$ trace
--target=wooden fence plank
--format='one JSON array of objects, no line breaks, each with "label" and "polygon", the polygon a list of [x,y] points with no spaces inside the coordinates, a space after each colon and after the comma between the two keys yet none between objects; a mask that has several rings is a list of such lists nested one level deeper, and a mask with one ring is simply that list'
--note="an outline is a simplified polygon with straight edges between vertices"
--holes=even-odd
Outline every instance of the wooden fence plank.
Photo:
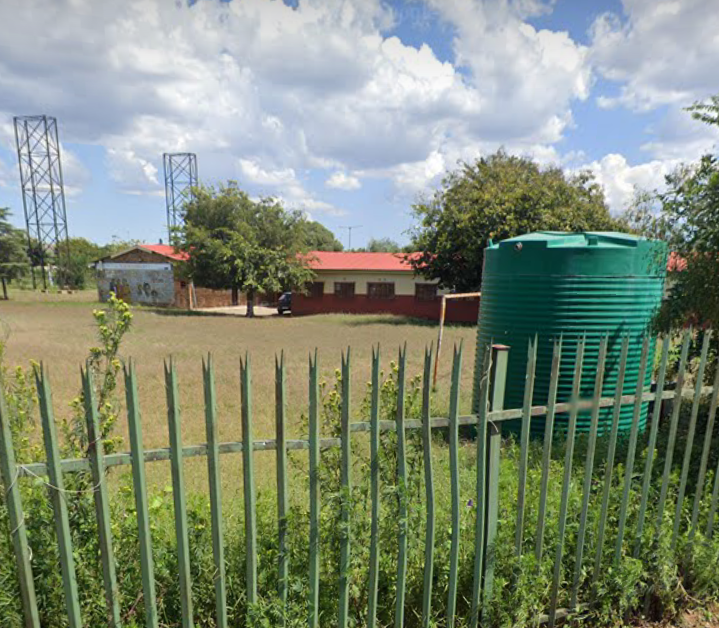
[{"label": "wooden fence plank", "polygon": [[49,380],[45,368],[41,364],[35,371],[44,443],[47,460],[49,481],[48,488],[54,513],[64,594],[70,628],[81,628],[82,624],[69,519],[63,476],[60,466],[60,457],[53,411]]},{"label": "wooden fence plank", "polygon": [[544,531],[546,523],[546,507],[550,469],[555,411],[562,347],[562,336],[554,339],[552,360],[547,405],[543,443],[542,469],[535,549],[535,557],[538,570],[540,566],[543,552]]},{"label": "wooden fence plank", "polygon": [[[675,444],[682,397],[678,396],[673,400],[667,449],[665,453],[665,461],[662,479],[661,489],[657,509],[657,514],[655,536],[655,541],[658,539],[664,514],[664,509],[668,492],[671,472],[672,468],[674,448]],[[692,332],[691,328],[684,331],[681,352],[679,369],[677,375],[676,386],[678,390],[682,390],[684,381],[689,347]]]},{"label": "wooden fence plank", "polygon": [[219,439],[216,406],[213,357],[209,353],[206,364],[203,360],[203,375],[205,410],[205,423],[207,443],[207,455],[211,516],[211,527],[213,551],[213,558],[215,570],[214,576],[216,607],[216,616],[217,628],[228,628],[226,578],[225,567],[221,484],[219,454]]},{"label": "wooden fence plank", "polygon": [[138,524],[141,574],[142,574],[143,598],[145,609],[145,623],[147,628],[158,628],[158,619],[156,599],[155,583],[146,482],[140,406],[138,396],[134,361],[130,360],[124,370],[130,444],[132,456],[132,469],[134,492]]},{"label": "wooden fence plank", "polygon": [[255,486],[254,482],[253,435],[252,423],[253,419],[251,388],[252,382],[250,356],[246,354],[244,360],[240,358],[240,367],[242,402],[243,473],[244,512],[245,520],[246,581],[246,586],[248,607],[254,606],[257,602],[257,547]]},{"label": "wooden fence plank", "polygon": [[[634,556],[638,558],[642,545],[642,539],[650,486],[651,484],[653,463],[656,452],[656,444],[661,413],[662,403],[661,395],[654,402],[644,472],[640,508],[637,525]],[[662,354],[656,384],[656,390],[661,392],[664,387],[669,351],[671,344],[670,339],[667,335],[663,340]]]},{"label": "wooden fence plank", "polygon": [[88,438],[88,457],[90,461],[94,503],[97,524],[107,612],[107,620],[109,628],[120,628],[121,624],[119,594],[114,553],[112,541],[110,511],[106,472],[104,461],[104,447],[98,417],[93,379],[91,371],[81,369],[81,374],[85,415]]},{"label": "wooden fence plank", "polygon": [[719,363],[715,365],[716,372],[713,384],[713,391],[711,399],[705,434],[703,450],[697,480],[695,498],[693,507],[690,532],[688,541],[692,542],[695,534],[698,520],[700,504],[704,493],[704,486],[709,455],[711,447],[717,409],[719,402]]},{"label": "wooden fence plank", "polygon": [[310,355],[309,364],[309,477],[310,523],[309,546],[309,615],[308,622],[309,628],[319,628],[319,572],[320,566],[319,541],[320,493],[319,479],[320,449],[319,404],[318,373],[317,351],[315,350],[314,359]]},{"label": "wooden fence plank", "polygon": [[281,606],[281,625],[285,627],[287,620],[286,612],[287,606],[289,567],[289,555],[287,542],[288,526],[289,500],[288,495],[286,425],[286,372],[283,350],[279,359],[275,358],[275,397],[276,441],[277,445],[276,466],[277,499],[278,519],[278,594]]},{"label": "wooden fence plank", "polygon": [[340,467],[341,501],[339,587],[339,628],[348,628],[351,545],[351,506],[352,500],[351,477],[351,438],[350,431],[351,409],[351,354],[349,346],[346,353],[342,355],[341,374],[342,379],[341,384],[342,399],[341,412],[341,458]]},{"label": "wooden fence plank", "polygon": [[164,369],[167,403],[169,441],[171,456],[170,460],[172,481],[175,527],[177,544],[178,566],[183,628],[192,628],[194,624],[193,617],[192,587],[186,501],[183,469],[182,450],[181,425],[177,377],[175,365],[171,357],[169,365],[165,362]]},{"label": "wooden fence plank", "polygon": [[407,477],[406,454],[405,413],[406,360],[406,344],[399,351],[398,361],[397,406],[395,418],[397,435],[397,470],[398,498],[399,502],[397,578],[396,587],[397,592],[395,614],[395,628],[402,628],[404,624],[405,598],[407,567],[407,548],[408,542],[407,515]]},{"label": "wooden fence plank", "polygon": [[426,524],[425,541],[422,622],[423,628],[429,628],[432,624],[432,598],[434,563],[435,525],[435,495],[432,456],[432,431],[430,418],[432,357],[432,348],[425,348],[424,360],[422,406],[422,431],[426,510]]},{"label": "wooden fence plank", "polygon": [[534,391],[537,350],[537,335],[534,340],[530,339],[528,346],[528,352],[526,372],[524,387],[523,414],[521,428],[519,470],[515,540],[515,554],[517,558],[521,557],[523,537],[528,458],[530,434],[531,410]]},{"label": "wooden fence plank", "polygon": [[634,406],[627,455],[624,472],[624,484],[619,516],[617,536],[615,548],[614,562],[616,566],[621,560],[627,511],[633,478],[637,439],[642,406],[641,395],[645,380],[650,343],[650,337],[645,335],[640,362],[640,369],[637,382],[636,400]]},{"label": "wooden fence plank", "polygon": [[18,574],[18,578],[25,624],[25,628],[40,628],[40,623],[31,562],[31,556],[28,541],[20,490],[18,485],[19,471],[16,462],[10,425],[11,420],[5,400],[5,393],[0,380],[0,467],[5,493],[5,502],[8,512],[10,531]]},{"label": "wooden fence plank", "polygon": [[582,566],[589,504],[592,490],[592,482],[594,467],[595,450],[598,432],[599,412],[598,401],[601,397],[603,386],[608,343],[608,339],[605,335],[600,342],[597,371],[595,375],[594,394],[594,406],[591,413],[590,428],[585,467],[582,504],[577,542],[574,577],[570,605],[570,609],[577,609],[578,594],[582,572]]},{"label": "wooden fence plank", "polygon": [[680,482],[677,499],[671,545],[673,551],[675,549],[682,520],[682,511],[693,450],[694,440],[703,382],[711,339],[712,334],[711,330],[705,330],[703,339],[700,362],[696,376],[695,394],[692,406],[690,419],[682,467]]},{"label": "wooden fence plank", "polygon": [[376,628],[377,623],[378,578],[379,574],[379,535],[380,501],[379,485],[380,473],[379,458],[380,436],[379,422],[380,364],[379,346],[372,348],[371,385],[370,432],[370,464],[371,520],[371,529],[369,567],[369,585],[367,628]]},{"label": "wooden fence plank", "polygon": [[560,507],[557,548],[554,569],[549,615],[549,627],[554,628],[558,603],[558,593],[561,576],[562,562],[568,503],[575,439],[582,370],[586,340],[583,338],[578,341],[574,373],[572,395],[573,406],[570,412],[566,446],[564,475]]},{"label": "wooden fence plank", "polygon": [[[610,500],[615,457],[621,408],[621,401],[617,398],[614,403],[607,458],[605,466],[605,473],[601,508],[598,526],[594,569],[591,584],[595,585],[598,580],[601,568],[609,502]],[[624,385],[629,345],[629,337],[625,336],[622,345],[619,367],[615,391],[622,392]]]},{"label": "wooden fence plank", "polygon": [[447,610],[447,628],[453,628],[455,624],[459,553],[460,529],[460,494],[459,471],[459,446],[458,417],[462,355],[462,345],[454,348],[450,400],[449,421],[450,419],[449,437],[451,508],[451,537]]}]

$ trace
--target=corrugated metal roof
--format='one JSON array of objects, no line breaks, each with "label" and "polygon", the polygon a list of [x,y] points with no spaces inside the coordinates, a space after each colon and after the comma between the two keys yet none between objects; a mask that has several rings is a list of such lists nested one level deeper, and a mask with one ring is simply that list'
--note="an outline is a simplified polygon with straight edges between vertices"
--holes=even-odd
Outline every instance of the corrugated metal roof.
[{"label": "corrugated metal roof", "polygon": [[176,251],[174,247],[170,245],[160,244],[142,244],[138,247],[144,250],[152,252],[177,261],[186,261],[189,257],[186,252]]},{"label": "corrugated metal roof", "polygon": [[414,272],[406,258],[417,254],[376,253],[372,252],[338,252],[312,251],[308,254],[309,266],[312,270],[343,271],[379,271],[402,272]]}]

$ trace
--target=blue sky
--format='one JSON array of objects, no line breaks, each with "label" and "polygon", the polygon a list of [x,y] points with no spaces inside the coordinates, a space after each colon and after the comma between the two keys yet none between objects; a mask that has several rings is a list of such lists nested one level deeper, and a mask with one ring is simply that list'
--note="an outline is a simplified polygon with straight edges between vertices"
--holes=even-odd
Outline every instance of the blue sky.
[{"label": "blue sky", "polygon": [[195,151],[201,181],[212,185],[232,178],[252,195],[274,195],[326,225],[346,242],[342,225],[363,225],[353,233],[353,245],[362,245],[371,237],[391,237],[403,243],[412,224],[411,202],[437,188],[448,169],[501,147],[573,171],[588,167],[602,184],[613,212],[623,211],[636,189],[661,187],[664,175],[677,165],[717,146],[717,133],[691,120],[682,108],[717,91],[714,78],[719,60],[719,12],[711,10],[713,0],[609,0],[589,3],[575,0],[268,0],[202,0],[189,4],[144,0],[59,0],[9,0],[0,4],[0,22],[14,25],[0,40],[0,206],[10,206],[18,226],[23,222],[11,116],[44,113],[58,117],[63,152],[69,233],[102,242],[116,238],[150,241],[166,238],[162,152]]}]

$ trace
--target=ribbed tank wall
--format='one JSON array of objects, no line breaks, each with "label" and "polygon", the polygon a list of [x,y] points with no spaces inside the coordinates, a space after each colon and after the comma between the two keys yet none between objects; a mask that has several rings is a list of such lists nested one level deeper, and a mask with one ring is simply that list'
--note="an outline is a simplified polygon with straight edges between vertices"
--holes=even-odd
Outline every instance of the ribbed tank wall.
[{"label": "ribbed tank wall", "polygon": [[[581,396],[592,398],[601,338],[608,336],[608,348],[602,396],[614,396],[617,387],[622,343],[625,336],[629,338],[628,362],[622,394],[634,394],[638,382],[643,338],[662,298],[664,273],[663,248],[643,246],[653,243],[618,234],[532,234],[489,247],[485,253],[477,348],[477,365],[481,359],[482,348],[492,343],[510,345],[505,408],[520,408],[523,401],[528,341],[536,335],[538,339],[538,354],[533,405],[547,404],[554,338],[562,337],[562,355],[557,402],[567,401],[571,393],[577,343],[585,335],[586,342]],[[634,408],[624,405],[620,417],[620,430],[630,429]],[[611,423],[612,408],[600,411],[600,431],[605,431]],[[652,341],[645,380],[645,390],[649,390],[655,345]],[[578,430],[589,430],[590,415],[583,411],[578,418]],[[533,432],[543,431],[544,419],[533,419]],[[567,415],[556,415],[557,426],[566,425]],[[641,427],[646,422],[647,404],[643,405],[640,420]],[[604,238],[608,238],[612,251],[603,247]],[[593,251],[599,252],[596,265],[592,260]],[[628,274],[614,274],[626,267]],[[637,262],[637,255],[646,258]]]}]

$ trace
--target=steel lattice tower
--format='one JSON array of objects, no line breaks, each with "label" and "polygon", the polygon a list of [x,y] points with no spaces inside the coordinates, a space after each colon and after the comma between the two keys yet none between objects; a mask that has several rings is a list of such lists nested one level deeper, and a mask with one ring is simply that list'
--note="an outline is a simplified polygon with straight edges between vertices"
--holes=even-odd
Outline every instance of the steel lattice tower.
[{"label": "steel lattice tower", "polygon": [[48,289],[48,266],[69,263],[69,244],[64,189],[56,118],[43,115],[14,117],[14,123],[24,210],[28,239],[28,247],[34,262],[31,267],[33,287],[36,287],[35,266],[38,262],[42,272],[43,288]]},{"label": "steel lattice tower", "polygon": [[175,238],[173,230],[181,225],[182,219],[182,211],[185,203],[193,199],[195,188],[198,182],[197,159],[195,153],[164,153],[163,157],[165,181],[167,216],[167,223],[170,243]]}]

